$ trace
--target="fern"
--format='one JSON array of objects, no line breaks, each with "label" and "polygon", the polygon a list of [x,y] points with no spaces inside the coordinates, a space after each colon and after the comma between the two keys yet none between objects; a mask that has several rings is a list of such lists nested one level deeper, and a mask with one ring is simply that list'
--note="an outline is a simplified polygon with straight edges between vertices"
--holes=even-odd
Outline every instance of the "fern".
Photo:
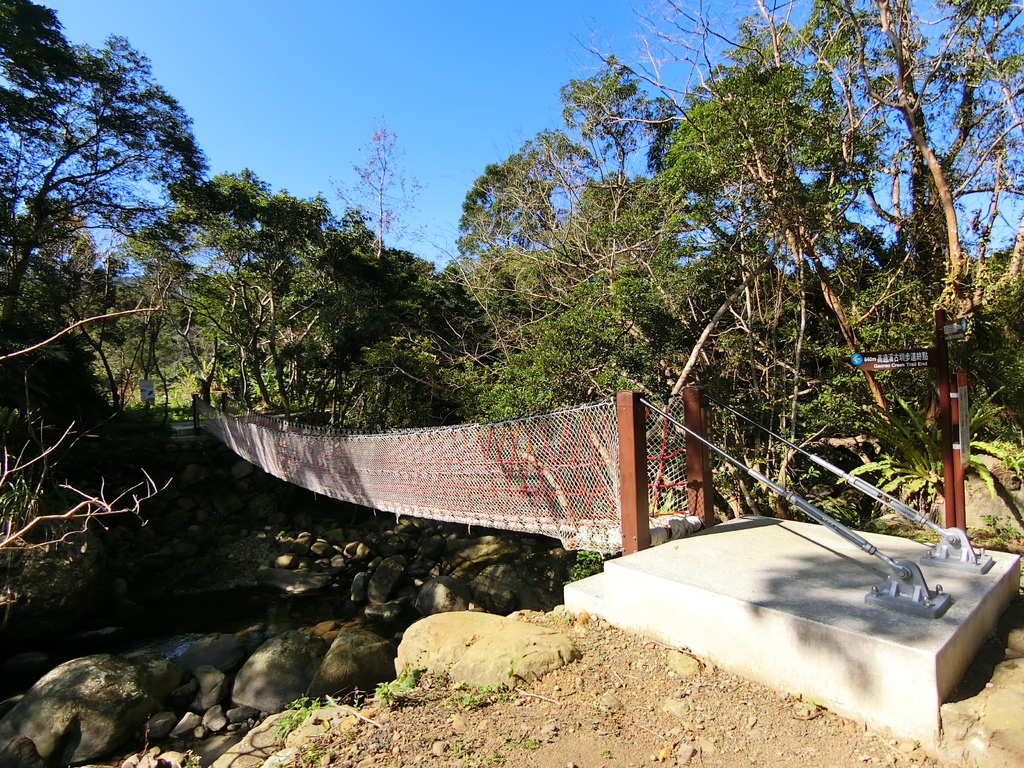
[{"label": "fern", "polygon": [[[922,414],[901,399],[899,403],[902,413],[884,413],[877,411],[872,414],[868,430],[879,439],[886,453],[874,461],[861,466],[851,472],[856,475],[877,472],[880,480],[879,487],[888,493],[899,493],[906,502],[913,504],[924,514],[943,492],[943,464],[940,429],[937,423],[927,423]],[[980,478],[993,498],[996,494],[994,478],[987,466],[978,455],[978,451],[994,456],[1016,472],[1016,466],[1024,467],[1024,452],[1010,444],[977,440],[973,436],[983,430],[998,417],[1000,409],[992,403],[994,394],[980,401],[971,409],[971,457],[964,471],[971,471]]]}]

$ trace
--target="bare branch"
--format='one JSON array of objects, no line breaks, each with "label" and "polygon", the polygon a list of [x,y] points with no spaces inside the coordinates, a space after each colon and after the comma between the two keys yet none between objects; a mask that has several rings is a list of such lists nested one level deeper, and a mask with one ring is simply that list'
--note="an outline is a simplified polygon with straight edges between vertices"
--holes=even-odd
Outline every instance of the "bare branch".
[{"label": "bare branch", "polygon": [[79,327],[94,322],[126,315],[155,312],[162,311],[162,307],[145,307],[93,316],[72,323],[56,334],[43,341],[17,351],[0,356],[0,363],[19,356],[30,353],[51,343]]}]

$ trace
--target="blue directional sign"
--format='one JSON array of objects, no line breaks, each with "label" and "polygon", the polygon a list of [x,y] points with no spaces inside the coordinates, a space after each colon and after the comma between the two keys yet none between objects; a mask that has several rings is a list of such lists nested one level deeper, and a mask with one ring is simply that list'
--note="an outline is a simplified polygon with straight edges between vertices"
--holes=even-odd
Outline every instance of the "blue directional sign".
[{"label": "blue directional sign", "polygon": [[850,363],[862,370],[869,371],[928,367],[934,364],[930,349],[909,349],[878,352],[855,353],[850,356]]}]

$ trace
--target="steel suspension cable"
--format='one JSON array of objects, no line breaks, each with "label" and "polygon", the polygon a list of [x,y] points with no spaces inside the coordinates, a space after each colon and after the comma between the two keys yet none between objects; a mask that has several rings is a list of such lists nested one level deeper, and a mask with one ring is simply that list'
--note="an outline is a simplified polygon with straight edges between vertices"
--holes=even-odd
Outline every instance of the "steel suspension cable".
[{"label": "steel suspension cable", "polygon": [[855,489],[912,521],[927,527],[942,537],[942,546],[932,550],[929,557],[932,562],[942,561],[948,564],[971,568],[986,573],[993,564],[992,558],[975,552],[965,532],[958,528],[944,528],[892,495],[860,477],[855,476],[823,458],[810,452],[712,395],[705,393],[707,399],[803,455],[817,465],[835,475]]},{"label": "steel suspension cable", "polygon": [[929,589],[919,566],[910,560],[895,560],[884,553],[864,538],[798,495],[789,491],[763,474],[751,468],[649,401],[641,398],[643,404],[666,419],[734,466],[782,496],[795,507],[865,553],[878,558],[888,567],[889,571],[885,582],[872,588],[865,598],[865,603],[931,619],[940,618],[953,602],[951,596],[942,592],[942,587],[937,585],[934,590]]},{"label": "steel suspension cable", "polygon": [[897,561],[885,554],[867,540],[800,496],[786,489],[760,472],[748,466],[724,450],[689,428],[680,421],[643,398],[642,401],[646,406],[660,413],[664,418],[696,439],[708,448],[731,464],[762,484],[774,491],[795,507],[866,553],[878,558],[890,568],[901,573],[903,577],[909,575]]}]

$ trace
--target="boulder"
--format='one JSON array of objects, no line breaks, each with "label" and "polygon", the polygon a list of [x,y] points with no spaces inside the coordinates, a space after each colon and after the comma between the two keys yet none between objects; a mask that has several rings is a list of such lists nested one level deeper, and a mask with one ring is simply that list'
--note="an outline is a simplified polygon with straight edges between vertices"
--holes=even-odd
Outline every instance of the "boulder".
[{"label": "boulder", "polygon": [[168,699],[180,685],[184,676],[182,668],[159,653],[152,651],[141,651],[124,654],[125,659],[134,663],[139,667],[140,680],[143,687],[158,700],[162,702]]},{"label": "boulder", "polygon": [[304,695],[314,677],[327,650],[327,646],[322,640],[298,631],[287,631],[266,642],[252,654],[237,674],[232,693],[232,700],[235,705],[246,705],[271,713],[283,711],[290,703]]},{"label": "boulder", "polygon": [[308,689],[307,695],[314,698],[344,695],[356,689],[371,693],[379,683],[391,681],[395,675],[395,665],[396,649],[393,643],[367,630],[356,627],[344,627],[331,645]]},{"label": "boulder", "polygon": [[0,768],[47,768],[47,764],[38,753],[33,742],[27,738],[19,736],[13,739],[6,747],[0,750]]},{"label": "boulder", "polygon": [[197,667],[207,665],[215,667],[223,672],[231,672],[238,668],[244,659],[248,650],[247,642],[244,638],[236,635],[223,633],[202,636],[190,645],[176,660],[179,666],[193,672]]},{"label": "boulder", "polygon": [[415,605],[420,614],[426,616],[438,613],[456,611],[467,611],[472,597],[472,593],[468,585],[461,581],[448,576],[439,576],[424,583],[420,589],[416,600]]},{"label": "boulder", "polygon": [[122,746],[135,733],[141,731],[151,715],[160,709],[158,700],[148,688],[152,681],[152,673],[144,665],[122,657],[103,654],[75,659],[58,666],[38,681],[17,705],[0,720],[0,748],[5,748],[20,736],[30,739],[41,757],[48,762],[61,764],[82,763]]},{"label": "boulder", "polygon": [[407,667],[424,668],[433,672],[447,672],[453,679],[475,685],[512,685],[519,680],[530,682],[581,657],[580,652],[567,637],[550,629],[489,614],[468,611],[439,613],[426,617],[415,623],[405,632],[397,654],[395,668],[398,672]]}]

